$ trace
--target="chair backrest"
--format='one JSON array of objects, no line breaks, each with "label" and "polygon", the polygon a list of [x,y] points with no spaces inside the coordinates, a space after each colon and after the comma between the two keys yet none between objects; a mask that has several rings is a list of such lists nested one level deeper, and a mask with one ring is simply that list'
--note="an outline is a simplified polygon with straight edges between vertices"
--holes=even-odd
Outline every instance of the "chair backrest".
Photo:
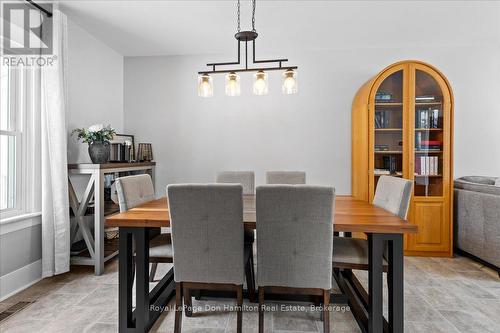
[{"label": "chair backrest", "polygon": [[244,246],[243,211],[242,185],[237,184],[176,184],[167,186],[167,191],[172,232],[172,241],[174,256],[174,278],[176,282],[225,283],[242,284],[244,280],[244,260],[243,256]]},{"label": "chair backrest", "polygon": [[275,286],[301,288],[313,288],[330,289],[332,273],[333,221],[335,189],[331,187],[300,185],[266,185],[256,187],[256,203],[258,286]]},{"label": "chair backrest", "polygon": [[267,171],[266,174],[266,184],[306,184],[306,173],[301,171]]},{"label": "chair backrest", "polygon": [[389,176],[381,176],[378,181],[373,201],[374,205],[382,208],[406,220],[412,191],[413,182],[410,180]]},{"label": "chair backrest", "polygon": [[255,194],[255,175],[253,171],[223,171],[217,173],[216,179],[216,183],[226,183],[241,184],[243,188],[243,195],[251,195]]},{"label": "chair backrest", "polygon": [[137,175],[122,177],[116,179],[116,189],[119,202],[120,212],[123,212],[135,207],[145,202],[150,201],[155,199],[154,187],[151,178],[149,174],[140,174],[142,175]]}]

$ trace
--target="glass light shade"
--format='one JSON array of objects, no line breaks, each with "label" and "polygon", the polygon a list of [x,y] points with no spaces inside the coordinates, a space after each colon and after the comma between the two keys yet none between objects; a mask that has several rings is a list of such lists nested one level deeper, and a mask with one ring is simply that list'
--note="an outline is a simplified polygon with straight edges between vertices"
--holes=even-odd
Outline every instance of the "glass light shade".
[{"label": "glass light shade", "polygon": [[283,78],[282,92],[285,94],[293,94],[297,93],[298,89],[297,76],[297,72],[296,70],[288,69],[283,74]]},{"label": "glass light shade", "polygon": [[207,74],[203,74],[198,76],[198,95],[201,97],[212,97],[213,95],[213,79]]},{"label": "glass light shade", "polygon": [[240,76],[234,72],[231,72],[226,75],[225,82],[225,92],[227,96],[239,96],[241,93],[241,91]]},{"label": "glass light shade", "polygon": [[268,78],[267,74],[263,71],[258,71],[254,76],[253,93],[256,95],[267,95],[268,93]]}]

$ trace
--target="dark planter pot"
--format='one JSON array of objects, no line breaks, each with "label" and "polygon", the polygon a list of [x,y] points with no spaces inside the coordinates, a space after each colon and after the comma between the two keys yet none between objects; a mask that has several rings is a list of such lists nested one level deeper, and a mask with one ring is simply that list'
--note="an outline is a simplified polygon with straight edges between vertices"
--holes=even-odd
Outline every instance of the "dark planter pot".
[{"label": "dark planter pot", "polygon": [[108,162],[110,154],[110,145],[109,141],[94,141],[96,142],[89,143],[88,151],[91,159],[94,164],[103,164]]}]

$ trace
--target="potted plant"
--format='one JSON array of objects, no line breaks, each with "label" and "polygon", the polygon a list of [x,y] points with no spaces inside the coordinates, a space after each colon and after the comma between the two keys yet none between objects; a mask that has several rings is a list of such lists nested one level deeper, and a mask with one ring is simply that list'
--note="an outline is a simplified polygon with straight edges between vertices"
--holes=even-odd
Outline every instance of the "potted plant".
[{"label": "potted plant", "polygon": [[94,164],[100,164],[108,162],[110,153],[110,144],[109,140],[113,138],[116,133],[115,129],[111,128],[110,125],[105,127],[101,124],[96,124],[86,128],[77,128],[72,131],[72,135],[76,133],[78,139],[85,143],[88,143],[88,149],[89,155],[91,159]]}]

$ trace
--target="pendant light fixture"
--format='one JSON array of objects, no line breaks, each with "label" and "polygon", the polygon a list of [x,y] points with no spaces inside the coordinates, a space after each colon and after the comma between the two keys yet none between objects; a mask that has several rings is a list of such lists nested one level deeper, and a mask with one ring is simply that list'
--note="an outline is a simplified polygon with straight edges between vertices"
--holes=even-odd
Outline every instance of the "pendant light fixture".
[{"label": "pendant light fixture", "polygon": [[241,90],[240,79],[239,75],[234,72],[231,72],[226,75],[225,82],[225,92],[227,96],[238,96],[241,94]]},{"label": "pendant light fixture", "polygon": [[212,97],[213,95],[213,79],[207,74],[203,74],[198,77],[198,95],[201,97]]},{"label": "pendant light fixture", "polygon": [[[292,94],[297,93],[297,66],[285,66],[282,64],[289,61],[286,59],[256,60],[255,41],[258,36],[255,27],[255,18],[256,0],[252,0],[252,31],[241,31],[240,26],[240,0],[237,0],[237,32],[234,36],[238,42],[238,60],[234,62],[208,63],[207,66],[211,67],[211,70],[198,72],[198,94],[202,97],[209,97],[213,96],[213,83],[211,75],[216,74],[226,74],[225,81],[225,93],[229,96],[239,96],[241,93],[241,86],[239,73],[246,72],[254,72],[253,93],[256,95],[267,95],[269,90],[268,71],[283,71],[282,93],[287,94]],[[252,41],[252,61],[251,65],[266,64],[273,63],[275,66],[261,67],[249,67],[248,56],[248,43]],[[241,58],[241,44],[244,43],[245,51],[244,68],[240,67],[231,69],[217,69],[218,66],[228,66],[243,65]]]},{"label": "pendant light fixture", "polygon": [[253,94],[258,95],[267,95],[268,93],[268,84],[267,75],[268,74],[261,70],[254,74]]}]

